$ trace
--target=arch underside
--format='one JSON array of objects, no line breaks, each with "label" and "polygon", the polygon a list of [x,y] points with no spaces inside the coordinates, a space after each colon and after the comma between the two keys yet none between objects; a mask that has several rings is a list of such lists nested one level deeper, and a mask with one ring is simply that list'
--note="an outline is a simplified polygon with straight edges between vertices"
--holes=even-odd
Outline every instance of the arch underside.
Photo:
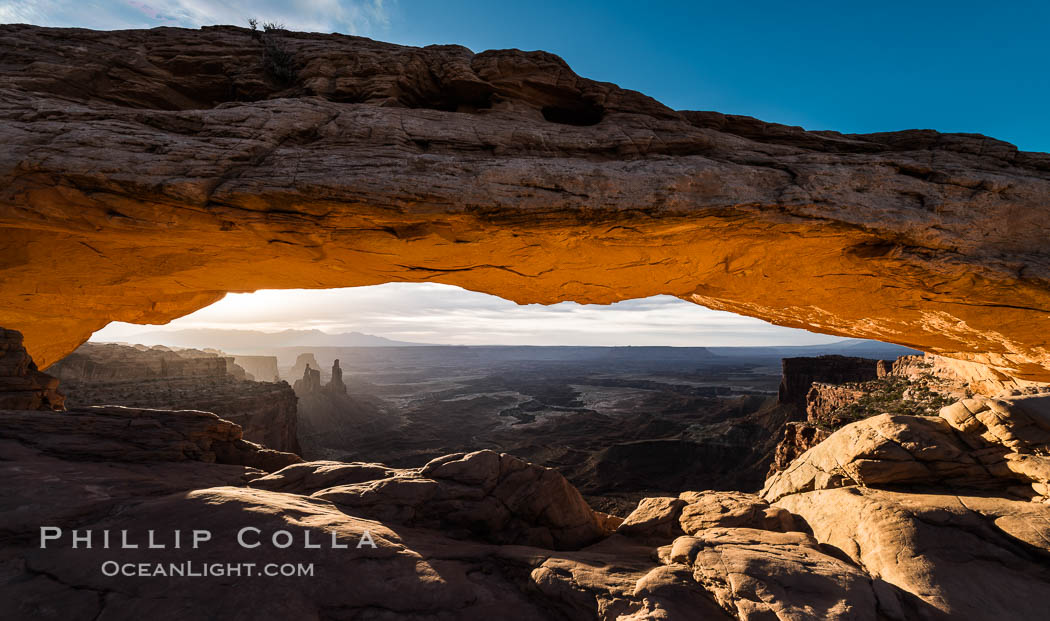
[{"label": "arch underside", "polygon": [[[332,288],[400,281],[443,282],[525,303],[603,303],[662,294],[815,332],[882,340],[990,366],[995,372],[1033,381],[1050,381],[1050,284],[1046,243],[1050,229],[1050,158],[981,136],[918,131],[863,135],[812,132],[714,113],[672,111],[641,94],[578,77],[555,56],[511,50],[477,54],[452,46],[416,49],[352,38],[290,33],[288,43],[301,60],[296,84],[239,101],[221,101],[180,87],[201,82],[200,67],[255,62],[251,38],[234,28],[164,33],[211,46],[176,63],[148,31],[88,32],[1,27],[21,42],[19,59],[0,79],[0,141],[0,325],[23,332],[28,351],[45,368],[111,321],[162,323],[208,305],[228,292],[283,288]],[[47,33],[93,46],[87,70],[54,52]],[[90,67],[114,67],[118,55],[133,55],[107,89]]]}]

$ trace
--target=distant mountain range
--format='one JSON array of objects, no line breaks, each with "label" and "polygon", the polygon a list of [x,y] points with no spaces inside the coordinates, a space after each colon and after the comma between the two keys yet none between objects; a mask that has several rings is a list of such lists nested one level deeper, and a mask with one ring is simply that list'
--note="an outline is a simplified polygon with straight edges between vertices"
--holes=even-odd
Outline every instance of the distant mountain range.
[{"label": "distant mountain range", "polygon": [[287,330],[276,332],[228,329],[183,329],[172,331],[150,331],[127,336],[120,340],[131,344],[160,345],[187,348],[213,348],[234,354],[271,354],[279,350],[295,349],[302,351],[325,348],[432,347],[485,350],[491,355],[515,358],[556,359],[600,356],[642,360],[651,358],[665,360],[678,358],[684,361],[699,357],[738,358],[774,358],[836,354],[862,357],[891,359],[901,355],[921,353],[901,346],[868,340],[846,339],[823,345],[718,347],[574,346],[460,346],[408,342],[357,332],[329,334],[319,330]]},{"label": "distant mountain range", "polygon": [[425,345],[426,344],[398,341],[378,336],[356,332],[329,334],[319,330],[286,330],[279,332],[267,332],[252,330],[214,329],[184,329],[173,331],[154,331],[135,334],[121,339],[131,344],[160,345],[187,348],[214,348],[230,353],[252,353],[290,347],[397,347]]},{"label": "distant mountain range", "polygon": [[916,355],[922,352],[899,345],[869,340],[847,338],[836,342],[818,345],[751,347],[712,347],[706,348],[714,355],[726,357],[752,357],[756,356],[801,357],[834,354],[849,356],[882,359],[892,359],[904,355]]}]

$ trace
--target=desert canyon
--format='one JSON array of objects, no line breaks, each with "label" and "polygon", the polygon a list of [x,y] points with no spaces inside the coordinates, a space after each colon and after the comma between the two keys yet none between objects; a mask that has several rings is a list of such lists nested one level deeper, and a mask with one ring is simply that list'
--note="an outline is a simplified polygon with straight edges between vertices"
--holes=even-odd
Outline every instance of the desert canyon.
[{"label": "desert canyon", "polygon": [[[1050,582],[1050,157],[981,135],[915,130],[862,135],[809,131],[716,112],[675,111],[640,93],[577,76],[559,57],[543,52],[400,46],[357,37],[233,27],[102,31],[2,25],[0,34],[0,421],[0,602],[11,619],[763,619],[982,620],[1047,618]],[[923,352],[884,359],[849,356],[784,358],[775,397],[703,389],[687,393],[647,379],[666,404],[720,403],[719,421],[669,417],[659,440],[686,446],[681,478],[704,486],[663,490],[674,471],[648,470],[630,490],[615,487],[636,474],[590,466],[634,459],[625,428],[643,428],[641,417],[610,425],[579,455],[545,450],[536,412],[569,412],[560,421],[587,421],[575,398],[520,385],[477,389],[528,396],[504,407],[510,426],[477,428],[476,438],[515,450],[484,449],[437,429],[424,412],[405,416],[443,456],[394,439],[396,424],[376,423],[367,436],[340,437],[335,403],[370,412],[353,360],[306,360],[288,377],[266,356],[86,343],[108,322],[163,323],[236,292],[288,288],[334,288],[393,282],[444,282],[521,302],[611,302],[660,294],[819,333],[878,340]],[[316,565],[313,577],[111,578],[99,573],[99,559],[152,564],[185,558],[187,550],[41,548],[40,526],[109,532],[209,528],[213,539],[193,557],[203,563],[249,559],[236,534],[248,523],[265,534],[283,530],[352,542],[349,549],[263,546],[253,558]],[[578,372],[566,384],[622,388],[610,379]],[[365,530],[376,545],[353,547]]]}]

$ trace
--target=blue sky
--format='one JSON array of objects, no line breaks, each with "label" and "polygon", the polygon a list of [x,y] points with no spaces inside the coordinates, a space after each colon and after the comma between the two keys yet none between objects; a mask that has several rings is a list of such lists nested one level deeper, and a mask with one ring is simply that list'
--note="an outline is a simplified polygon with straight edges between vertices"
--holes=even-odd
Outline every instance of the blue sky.
[{"label": "blue sky", "polygon": [[498,47],[548,50],[563,56],[579,74],[644,92],[675,109],[714,110],[815,129],[868,132],[915,128],[982,133],[1018,144],[1024,150],[1050,151],[1050,5],[1048,1],[864,2],[621,2],[402,2],[390,9],[390,39],[411,44],[457,42],[476,50]]},{"label": "blue sky", "polygon": [[[864,132],[918,128],[981,133],[1012,142],[1025,150],[1050,151],[1050,42],[1050,2],[729,2],[625,2],[413,0],[231,0],[222,3],[204,0],[0,0],[0,21],[109,29],[230,23],[244,25],[250,16],[302,30],[355,34],[408,45],[457,43],[478,51],[495,48],[543,49],[561,55],[579,74],[643,92],[676,109],[714,110],[815,129]],[[325,292],[269,292],[233,297],[173,323],[170,327],[245,327],[276,330],[288,327],[316,327],[330,331],[359,330],[407,340],[468,343],[659,344],[809,344],[833,339],[710,311],[666,296],[602,307],[569,304],[521,307],[497,298],[436,285],[387,285]],[[111,325],[98,338],[141,332],[142,327]]]}]

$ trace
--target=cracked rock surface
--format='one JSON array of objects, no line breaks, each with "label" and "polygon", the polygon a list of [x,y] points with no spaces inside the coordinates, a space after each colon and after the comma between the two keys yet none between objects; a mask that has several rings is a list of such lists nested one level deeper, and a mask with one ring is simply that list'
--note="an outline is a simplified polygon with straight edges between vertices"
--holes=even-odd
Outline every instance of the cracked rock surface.
[{"label": "cracked rock surface", "polygon": [[[510,455],[485,450],[467,454],[454,454],[439,458],[418,469],[393,470],[374,464],[333,465],[329,462],[309,462],[251,482],[252,487],[302,493],[331,502],[353,514],[385,522],[444,529],[448,532],[472,534],[497,543],[533,545],[553,549],[579,548],[605,537],[619,524],[619,518],[593,511],[578,492],[555,470],[527,463]],[[325,487],[313,491],[322,477]],[[302,472],[313,467],[315,472]]]},{"label": "cracked rock surface", "polygon": [[806,525],[818,541],[837,550],[870,575],[882,614],[891,619],[1038,619],[1045,615],[1044,601],[1050,594],[1050,501],[1047,497],[1050,459],[1047,441],[1050,428],[1046,394],[964,399],[941,409],[939,417],[878,415],[843,427],[768,479],[761,495]]},{"label": "cracked rock surface", "polygon": [[1044,503],[1034,503],[989,495],[955,494],[942,489],[905,492],[850,487],[801,493],[782,498],[777,504],[800,515],[813,529],[815,538],[847,553],[854,562],[865,569],[880,589],[880,602],[891,619],[1038,619],[1046,615],[1045,601],[1050,595],[1050,508]]}]

